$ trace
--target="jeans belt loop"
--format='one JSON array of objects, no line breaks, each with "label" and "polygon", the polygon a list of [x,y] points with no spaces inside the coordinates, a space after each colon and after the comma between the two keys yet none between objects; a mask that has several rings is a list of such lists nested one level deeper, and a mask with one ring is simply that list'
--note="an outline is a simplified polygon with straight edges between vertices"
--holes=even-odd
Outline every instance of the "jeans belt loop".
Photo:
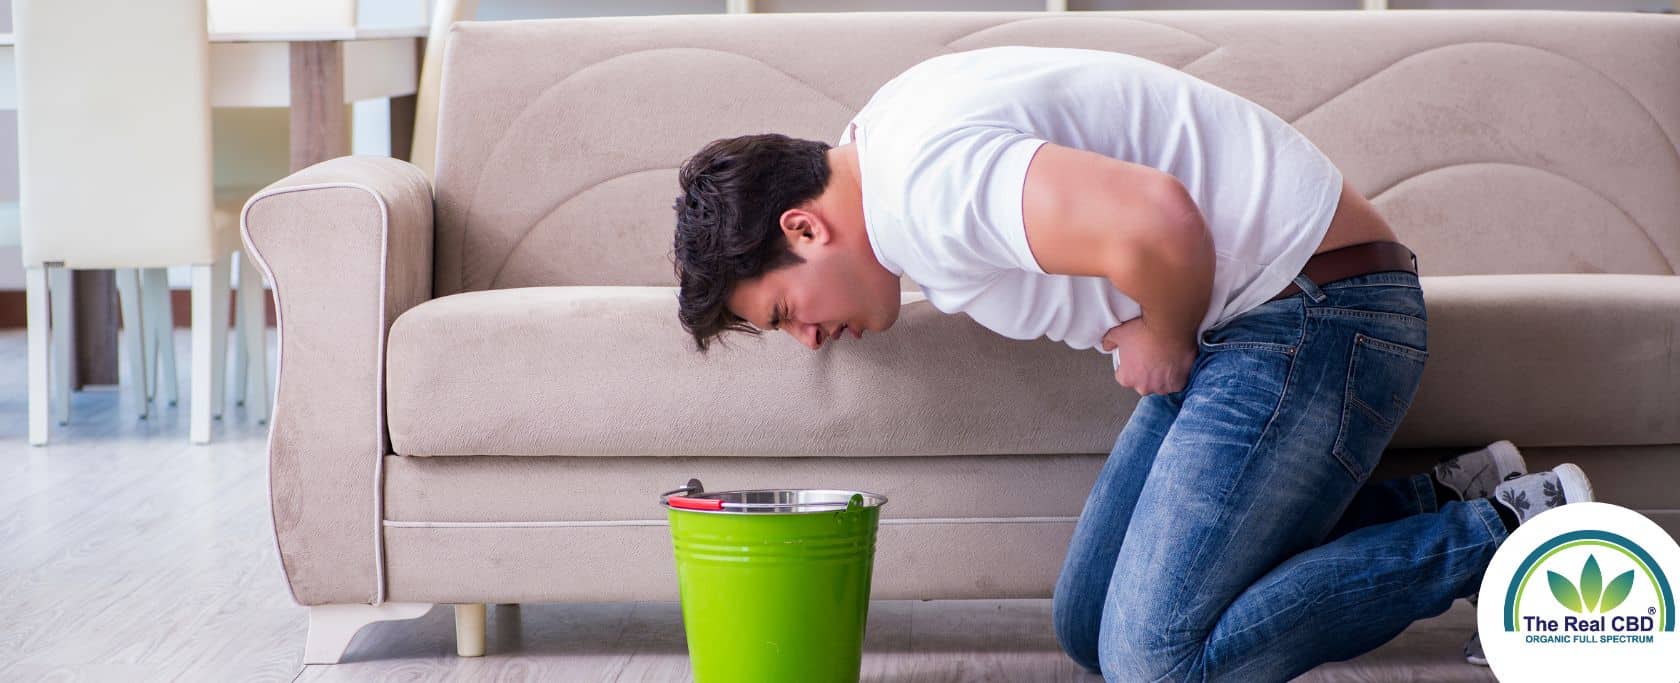
[{"label": "jeans belt loop", "polygon": [[1327,295],[1304,273],[1300,273],[1294,278],[1293,283],[1314,303],[1321,303],[1327,299]]}]

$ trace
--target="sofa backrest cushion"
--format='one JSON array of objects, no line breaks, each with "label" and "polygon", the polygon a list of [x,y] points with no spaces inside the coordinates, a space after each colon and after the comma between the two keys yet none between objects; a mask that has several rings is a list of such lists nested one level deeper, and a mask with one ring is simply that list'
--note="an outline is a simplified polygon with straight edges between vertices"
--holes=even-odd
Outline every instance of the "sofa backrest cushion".
[{"label": "sofa backrest cushion", "polygon": [[1251,99],[1294,124],[1338,165],[1355,188],[1371,198],[1419,258],[1425,275],[1572,272],[1672,274],[1680,263],[1680,36],[1680,16],[1632,13],[1498,10],[1294,11],[923,12],[652,16],[457,23],[448,38],[441,98],[436,179],[436,294],[535,285],[675,285],[671,257],[677,167],[711,139],[774,131],[833,143],[879,85],[920,60],[946,52],[1008,44],[1062,46],[1123,51],[1167,64]]}]

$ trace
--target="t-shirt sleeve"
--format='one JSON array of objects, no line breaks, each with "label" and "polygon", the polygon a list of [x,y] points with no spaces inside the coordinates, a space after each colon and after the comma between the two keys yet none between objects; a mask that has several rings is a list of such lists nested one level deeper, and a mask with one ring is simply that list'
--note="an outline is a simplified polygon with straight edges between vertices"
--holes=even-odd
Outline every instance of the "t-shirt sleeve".
[{"label": "t-shirt sleeve", "polygon": [[987,271],[1015,269],[1044,274],[1028,246],[1023,219],[1023,190],[1030,161],[1046,140],[1006,127],[964,126],[930,136],[910,161],[903,197],[924,257],[945,267]]}]

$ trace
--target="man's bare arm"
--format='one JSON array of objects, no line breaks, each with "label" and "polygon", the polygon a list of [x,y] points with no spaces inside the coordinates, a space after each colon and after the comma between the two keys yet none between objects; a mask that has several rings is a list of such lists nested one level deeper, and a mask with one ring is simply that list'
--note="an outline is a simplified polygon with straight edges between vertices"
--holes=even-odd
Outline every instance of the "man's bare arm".
[{"label": "man's bare arm", "polygon": [[1048,143],[1040,147],[1029,167],[1024,189],[1023,214],[1029,247],[1041,268],[1050,273],[1105,277],[1142,307],[1144,326],[1159,338],[1177,344],[1194,344],[1194,334],[1209,306],[1215,261],[1212,239],[1196,204],[1176,177],[1153,168],[1078,149]]}]

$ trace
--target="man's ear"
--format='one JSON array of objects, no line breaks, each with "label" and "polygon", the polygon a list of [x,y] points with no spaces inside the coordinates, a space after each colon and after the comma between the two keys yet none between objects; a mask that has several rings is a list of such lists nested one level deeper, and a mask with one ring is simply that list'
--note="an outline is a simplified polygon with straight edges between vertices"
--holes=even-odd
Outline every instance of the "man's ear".
[{"label": "man's ear", "polygon": [[785,211],[781,217],[781,227],[790,245],[798,244],[805,240],[818,244],[824,244],[833,236],[825,224],[813,213],[803,209],[796,208]]}]

